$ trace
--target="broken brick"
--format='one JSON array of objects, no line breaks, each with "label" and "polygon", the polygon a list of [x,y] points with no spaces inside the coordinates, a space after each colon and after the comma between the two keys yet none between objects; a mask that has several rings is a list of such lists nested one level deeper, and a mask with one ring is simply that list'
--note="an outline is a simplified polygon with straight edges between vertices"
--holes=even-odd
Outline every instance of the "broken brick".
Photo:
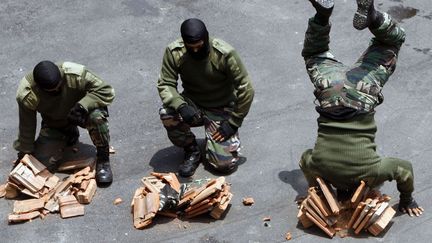
[{"label": "broken brick", "polygon": [[60,209],[60,213],[62,218],[66,218],[85,215],[84,214],[84,206],[79,203],[76,198],[72,195],[67,195],[69,196],[63,196],[58,198]]},{"label": "broken brick", "polygon": [[242,203],[243,201],[243,205],[248,206],[250,206],[254,204],[254,199],[251,197],[246,197],[248,198],[243,198]]},{"label": "broken brick", "polygon": [[79,202],[79,203],[86,204],[90,203],[94,196],[96,191],[97,186],[96,181],[95,179],[90,179],[89,183],[85,191],[79,191],[77,194],[77,198]]},{"label": "broken brick", "polygon": [[32,212],[21,214],[10,214],[8,217],[9,224],[10,223],[14,223],[26,221],[33,219],[41,215],[39,211],[34,211]]},{"label": "broken brick", "polygon": [[120,198],[116,198],[113,202],[114,205],[118,205],[122,203],[124,201]]},{"label": "broken brick", "polygon": [[43,208],[45,203],[43,199],[27,199],[29,200],[15,201],[14,204],[13,213],[20,214],[38,210],[42,208]]},{"label": "broken brick", "polygon": [[60,171],[66,171],[70,170],[81,169],[87,167],[93,167],[95,161],[93,157],[90,157],[92,158],[88,158],[79,160],[68,161],[63,163],[59,166],[57,170]]}]

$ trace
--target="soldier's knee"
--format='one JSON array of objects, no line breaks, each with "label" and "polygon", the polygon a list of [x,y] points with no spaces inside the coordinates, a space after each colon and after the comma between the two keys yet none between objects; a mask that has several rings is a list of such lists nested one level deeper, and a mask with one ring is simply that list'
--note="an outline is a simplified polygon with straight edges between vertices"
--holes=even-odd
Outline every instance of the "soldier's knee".
[{"label": "soldier's knee", "polygon": [[90,125],[99,125],[103,124],[108,122],[107,121],[108,113],[104,110],[99,109],[95,109],[90,112],[88,117],[88,121]]},{"label": "soldier's knee", "polygon": [[179,115],[174,109],[168,108],[160,108],[159,111],[160,118],[164,126],[164,127],[169,128],[175,127],[179,125],[180,123]]},{"label": "soldier's knee", "polygon": [[176,146],[179,147],[184,148],[189,146],[194,143],[195,139],[195,137],[191,136],[183,136],[179,137],[169,136],[170,141]]}]

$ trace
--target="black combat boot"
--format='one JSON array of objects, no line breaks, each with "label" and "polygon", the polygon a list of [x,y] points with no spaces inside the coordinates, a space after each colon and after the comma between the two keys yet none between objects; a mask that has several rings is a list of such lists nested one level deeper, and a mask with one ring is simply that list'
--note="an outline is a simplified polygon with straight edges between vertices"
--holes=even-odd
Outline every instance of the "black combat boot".
[{"label": "black combat boot", "polygon": [[113,176],[112,171],[110,166],[109,151],[109,146],[106,146],[102,147],[97,147],[97,151],[96,172],[96,180],[99,186],[106,186],[112,183],[113,179]]},{"label": "black combat boot", "polygon": [[329,19],[332,13],[334,6],[334,1],[332,0],[309,0],[312,4],[313,6],[316,10],[316,14],[314,18],[315,22],[323,26],[325,26],[329,23]]},{"label": "black combat boot", "polygon": [[180,176],[184,177],[188,177],[192,176],[199,165],[201,157],[201,154],[198,146],[195,140],[190,146],[184,148],[184,150],[185,154],[183,163],[179,166],[179,170],[178,172]]},{"label": "black combat boot", "polygon": [[375,10],[374,5],[374,0],[357,0],[357,11],[354,16],[353,21],[353,27],[359,30],[362,30],[368,27],[371,29],[375,29],[381,26],[384,21],[384,17],[383,14],[378,11]]}]

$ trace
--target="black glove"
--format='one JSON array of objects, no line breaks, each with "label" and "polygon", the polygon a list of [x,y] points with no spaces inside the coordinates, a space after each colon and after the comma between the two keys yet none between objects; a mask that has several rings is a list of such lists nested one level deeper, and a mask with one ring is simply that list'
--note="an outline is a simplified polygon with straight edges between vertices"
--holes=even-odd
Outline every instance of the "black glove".
[{"label": "black glove", "polygon": [[169,184],[166,184],[161,190],[159,194],[160,198],[160,210],[173,209],[174,209],[177,207],[179,200],[179,193],[172,188]]},{"label": "black glove", "polygon": [[186,104],[179,107],[178,111],[180,114],[184,122],[190,125],[197,124],[200,118],[199,112],[192,106]]},{"label": "black glove", "polygon": [[87,111],[81,104],[77,103],[76,103],[72,109],[70,111],[67,117],[67,121],[68,120],[70,124],[79,126],[83,128],[87,127],[86,126],[88,116],[88,112]]},{"label": "black glove", "polygon": [[238,129],[239,128],[234,125],[230,124],[226,119],[225,121],[223,121],[217,130],[212,136],[213,139],[217,142],[221,142],[225,141],[237,133]]}]

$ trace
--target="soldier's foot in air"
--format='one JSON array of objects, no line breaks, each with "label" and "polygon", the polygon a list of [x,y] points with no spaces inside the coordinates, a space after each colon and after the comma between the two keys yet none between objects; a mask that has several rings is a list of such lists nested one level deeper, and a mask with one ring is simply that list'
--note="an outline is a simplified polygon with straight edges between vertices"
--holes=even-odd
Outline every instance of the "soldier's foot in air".
[{"label": "soldier's foot in air", "polygon": [[353,21],[353,27],[359,30],[362,30],[368,27],[372,21],[374,21],[376,13],[374,6],[374,0],[357,0],[357,11],[354,16]]},{"label": "soldier's foot in air", "polygon": [[316,9],[317,13],[328,18],[331,16],[333,10],[334,4],[334,0],[309,0],[312,4],[315,9]]},{"label": "soldier's foot in air", "polygon": [[109,186],[112,182],[113,180],[113,176],[112,171],[110,166],[109,151],[109,146],[105,146],[107,147],[98,147],[97,150],[96,172],[96,180],[99,187],[105,187]]},{"label": "soldier's foot in air", "polygon": [[201,158],[201,154],[198,146],[197,145],[193,145],[189,148],[185,148],[185,153],[184,160],[182,163],[179,167],[179,169],[178,174],[183,177],[188,177],[192,176],[195,172],[200,163]]},{"label": "soldier's foot in air", "polygon": [[406,213],[410,216],[412,217],[415,216],[420,216],[424,211],[424,209],[417,204],[415,200],[410,201],[412,202],[406,204],[402,203],[399,204],[399,211],[403,212],[401,213]]}]

